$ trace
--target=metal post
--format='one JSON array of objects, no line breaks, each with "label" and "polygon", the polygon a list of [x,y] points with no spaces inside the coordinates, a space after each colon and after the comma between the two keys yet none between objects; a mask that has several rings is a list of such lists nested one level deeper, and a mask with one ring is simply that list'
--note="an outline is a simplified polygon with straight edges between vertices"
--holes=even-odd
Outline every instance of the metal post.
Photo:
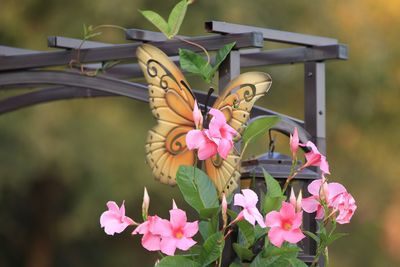
[{"label": "metal post", "polygon": [[325,106],[325,63],[321,62],[310,62],[305,64],[305,76],[304,80],[305,84],[304,98],[305,114],[304,113],[305,121],[305,127],[307,131],[311,134],[312,140],[316,145],[321,153],[326,154],[326,143]]},{"label": "metal post", "polygon": [[[218,86],[219,86],[218,90],[218,94],[222,95],[227,84],[234,78],[240,74],[240,52],[237,50],[232,50],[220,66],[218,74],[219,75]],[[233,249],[233,243],[236,238],[236,234],[232,233],[226,238],[225,243],[226,244],[223,251],[222,266],[229,266],[236,256]],[[240,181],[239,186],[234,193],[239,192],[240,188]],[[237,208],[231,205],[230,209],[237,210]],[[238,146],[240,147],[240,143]]]},{"label": "metal post", "polygon": [[237,50],[232,50],[226,58],[222,63],[219,68],[219,79],[218,86],[219,84],[218,94],[220,95],[222,94],[224,89],[229,82],[240,74],[240,52]]},{"label": "metal post", "polygon": [[[325,101],[325,63],[321,62],[309,62],[305,63],[304,84],[304,105],[305,129],[311,134],[311,139],[316,145],[321,153],[325,155],[326,153],[326,144]],[[304,225],[310,227],[309,231],[316,232],[317,227],[314,214],[306,214],[304,220]],[[312,255],[316,254],[316,243],[308,238],[305,245],[306,250],[305,253]],[[323,258],[321,257],[319,262],[319,266],[324,266]]]}]

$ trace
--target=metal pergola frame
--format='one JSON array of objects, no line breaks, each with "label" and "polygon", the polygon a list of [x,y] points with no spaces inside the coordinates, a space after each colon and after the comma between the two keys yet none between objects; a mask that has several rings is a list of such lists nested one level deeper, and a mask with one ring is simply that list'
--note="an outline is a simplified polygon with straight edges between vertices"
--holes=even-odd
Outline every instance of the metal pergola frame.
[{"label": "metal pergola frame", "polygon": [[[18,90],[18,88],[42,88],[0,100],[0,115],[36,104],[68,99],[100,97],[121,96],[148,102],[147,85],[129,81],[127,79],[142,77],[142,72],[136,63],[122,63],[113,67],[103,74],[92,77],[82,74],[76,69],[69,68],[49,70],[49,67],[67,66],[72,60],[76,59],[79,47],[79,61],[88,68],[95,69],[102,66],[105,62],[119,60],[135,62],[136,56],[136,49],[142,42],[148,42],[158,47],[171,57],[174,62],[178,63],[178,48],[186,48],[196,52],[202,52],[199,48],[178,40],[167,40],[161,33],[136,29],[125,30],[127,40],[134,42],[126,44],[112,44],[82,40],[57,36],[48,37],[48,47],[60,49],[56,51],[36,51],[0,45],[0,90]],[[227,83],[241,72],[241,68],[273,65],[304,64],[304,121],[257,106],[252,109],[252,117],[271,114],[281,116],[281,121],[274,129],[288,136],[298,126],[301,142],[313,141],[321,152],[326,154],[325,109],[325,61],[336,59],[344,60],[348,58],[346,45],[338,43],[336,39],[234,24],[217,21],[205,22],[206,31],[215,34],[197,37],[184,37],[203,46],[209,51],[217,50],[225,44],[235,41],[237,44],[219,68],[219,88],[224,88]],[[310,263],[316,250],[315,243],[309,240],[305,244],[303,260]],[[295,45],[295,47],[269,50],[262,50],[265,41]],[[315,232],[316,222],[308,217],[304,228]],[[199,102],[205,102],[206,93],[194,90]]]}]

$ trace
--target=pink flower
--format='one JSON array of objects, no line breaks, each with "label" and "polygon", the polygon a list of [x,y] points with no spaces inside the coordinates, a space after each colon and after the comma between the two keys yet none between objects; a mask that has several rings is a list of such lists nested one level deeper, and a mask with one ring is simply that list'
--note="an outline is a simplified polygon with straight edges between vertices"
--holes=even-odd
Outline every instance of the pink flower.
[{"label": "pink flower", "polygon": [[298,150],[299,146],[299,140],[298,131],[297,127],[294,128],[293,137],[290,133],[290,147],[292,154],[292,158],[294,159],[296,158],[296,154]]},{"label": "pink flower", "polygon": [[168,255],[174,255],[176,248],[186,251],[197,243],[192,238],[198,231],[198,222],[187,222],[186,213],[182,210],[177,208],[170,210],[170,221],[163,219],[157,221],[153,228],[153,233],[157,234],[161,237],[160,248],[162,252]]},{"label": "pink flower", "polygon": [[209,125],[209,129],[197,130],[192,130],[187,133],[186,138],[186,143],[189,150],[198,149],[198,156],[200,160],[204,160],[209,158],[219,153],[220,156],[225,159],[233,147],[233,138],[237,133],[233,128],[226,123],[226,119],[222,112],[216,109],[211,109],[209,113],[214,116],[211,120]]},{"label": "pink flower", "polygon": [[332,206],[335,211],[338,211],[338,214],[336,218],[336,222],[340,224],[345,224],[349,223],[357,207],[355,203],[355,199],[352,196],[352,195],[346,192],[343,192],[335,197],[332,201]]},{"label": "pink flower", "polygon": [[214,115],[210,122],[209,127],[208,137],[216,143],[218,147],[218,152],[222,158],[226,159],[227,156],[233,147],[233,138],[237,134],[236,130],[227,124],[225,116],[220,110],[215,109],[211,109],[208,114]]},{"label": "pink flower", "polygon": [[124,200],[119,209],[118,205],[113,201],[108,201],[107,204],[108,210],[102,213],[101,217],[100,218],[100,224],[102,228],[104,228],[105,233],[109,235],[114,235],[114,233],[120,233],[123,231],[130,225],[136,224],[132,219],[126,216],[125,215],[125,211]]},{"label": "pink flower", "polygon": [[311,166],[319,166],[319,167],[323,173],[324,174],[330,174],[329,167],[328,163],[325,156],[320,153],[315,145],[315,144],[310,141],[308,141],[304,146],[311,148],[311,151],[305,154],[306,159],[307,161],[303,167],[303,168]]},{"label": "pink flower", "polygon": [[148,216],[146,221],[139,225],[132,233],[132,235],[140,234],[144,235],[143,236],[141,240],[141,243],[144,248],[150,251],[156,251],[160,250],[160,245],[161,239],[160,235],[154,233],[154,228],[155,224],[161,220],[163,220],[157,216]]},{"label": "pink flower", "polygon": [[257,208],[256,205],[258,201],[258,197],[256,193],[253,191],[249,189],[245,189],[241,190],[243,194],[237,193],[234,197],[234,205],[243,207],[243,210],[239,213],[237,217],[239,218],[244,217],[244,219],[254,226],[256,221],[263,228],[265,228],[265,226],[263,218],[261,214]]},{"label": "pink flower", "polygon": [[308,213],[317,212],[316,219],[322,219],[324,216],[324,211],[323,207],[320,202],[323,200],[327,203],[328,207],[333,207],[333,202],[337,196],[343,193],[347,192],[344,186],[338,183],[328,183],[323,179],[315,180],[308,185],[308,190],[311,196],[302,200],[302,208]]},{"label": "pink flower", "polygon": [[203,118],[200,110],[199,109],[197,104],[197,100],[195,100],[193,112],[193,119],[195,123],[197,129],[200,129],[202,126],[203,122]]},{"label": "pink flower", "polygon": [[207,136],[209,135],[207,134],[208,130],[192,130],[187,133],[186,138],[186,143],[189,150],[198,149],[198,157],[200,160],[204,160],[209,158],[217,154],[218,150],[217,144]]},{"label": "pink flower", "polygon": [[271,243],[277,247],[281,247],[282,243],[286,241],[293,244],[298,242],[305,237],[300,228],[302,221],[302,212],[295,212],[295,207],[291,204],[286,202],[282,202],[282,207],[280,211],[272,211],[267,214],[265,220],[266,226],[271,227],[268,233],[268,237]]}]

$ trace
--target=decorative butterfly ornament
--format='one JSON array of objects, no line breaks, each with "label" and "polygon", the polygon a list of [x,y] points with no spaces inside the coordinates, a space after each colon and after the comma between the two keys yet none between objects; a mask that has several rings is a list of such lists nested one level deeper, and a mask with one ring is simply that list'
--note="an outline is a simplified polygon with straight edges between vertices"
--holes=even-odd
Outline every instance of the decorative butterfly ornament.
[{"label": "decorative butterfly ornament", "polygon": [[[146,143],[146,158],[156,179],[163,183],[172,185],[176,184],[175,176],[180,165],[194,165],[196,161],[195,151],[189,150],[186,145],[186,134],[191,130],[197,129],[193,117],[193,111],[195,103],[195,97],[182,73],[166,54],[159,49],[149,44],[143,44],[137,50],[138,62],[149,85],[149,101],[151,110],[158,124],[149,131]],[[250,112],[255,102],[269,90],[272,82],[268,74],[261,72],[248,72],[238,76],[227,85],[222,95],[218,97],[212,108],[222,111],[228,124],[239,133],[236,139],[240,137],[250,116]],[[217,155],[208,159],[204,160],[204,169],[213,182],[220,194],[224,193],[228,195],[237,187],[237,182],[240,177],[239,168],[239,155],[233,149],[225,160]]]}]

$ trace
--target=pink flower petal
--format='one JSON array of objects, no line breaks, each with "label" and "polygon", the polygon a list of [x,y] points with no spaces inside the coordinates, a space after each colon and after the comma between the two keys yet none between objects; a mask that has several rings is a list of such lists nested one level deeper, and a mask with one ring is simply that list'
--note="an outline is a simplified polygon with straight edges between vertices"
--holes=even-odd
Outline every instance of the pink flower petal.
[{"label": "pink flower petal", "polygon": [[176,247],[184,251],[188,250],[190,248],[198,242],[195,241],[191,238],[186,237],[182,237],[182,238],[177,240],[176,243]]},{"label": "pink flower petal", "polygon": [[120,210],[117,204],[115,203],[117,202],[112,201],[108,201],[106,205],[107,205],[108,210],[113,212],[118,213],[120,212]]},{"label": "pink flower petal", "polygon": [[132,235],[141,234],[147,234],[145,233],[149,232],[149,221],[146,221],[144,222],[135,228],[135,229],[132,233]]},{"label": "pink flower petal", "polygon": [[281,217],[279,212],[275,211],[272,211],[267,214],[265,219],[265,223],[267,227],[280,227],[281,225]]},{"label": "pink flower petal", "polygon": [[151,232],[154,234],[162,236],[172,236],[173,234],[172,226],[169,220],[161,219],[161,218],[157,220],[149,227],[150,232]]},{"label": "pink flower petal", "polygon": [[304,238],[305,238],[305,236],[299,228],[295,229],[292,229],[294,230],[284,232],[283,237],[285,240],[293,244],[298,242]]},{"label": "pink flower petal", "polygon": [[200,160],[204,160],[209,158],[212,157],[217,154],[217,146],[216,144],[211,142],[207,142],[200,147],[198,151],[198,157]]},{"label": "pink flower petal", "polygon": [[293,220],[295,217],[295,207],[291,204],[286,202],[282,202],[282,206],[280,210],[280,213],[282,220]]},{"label": "pink flower petal", "polygon": [[259,212],[257,208],[252,208],[251,211],[252,214],[255,219],[260,226],[260,227],[265,228],[266,226],[264,222],[263,217],[260,212]]},{"label": "pink flower petal", "polygon": [[249,207],[255,207],[258,201],[258,197],[256,193],[253,190],[249,189],[245,189],[241,190],[243,194],[246,201],[246,206]]},{"label": "pink flower petal", "polygon": [[300,210],[300,212],[296,213],[295,217],[292,222],[292,228],[299,228],[301,226],[303,218],[303,214]]},{"label": "pink flower petal", "polygon": [[311,194],[315,196],[319,196],[320,194],[320,190],[322,183],[322,179],[318,179],[313,181],[308,185],[308,190],[310,193]]},{"label": "pink flower petal", "polygon": [[282,247],[281,246],[284,241],[284,237],[283,239],[284,233],[284,231],[280,228],[271,228],[268,233],[268,237],[271,243],[276,246],[278,247]]},{"label": "pink flower petal", "polygon": [[246,200],[244,196],[245,195],[243,195],[239,193],[237,193],[236,195],[235,193],[234,200],[234,205],[237,206],[246,207]]},{"label": "pink flower petal", "polygon": [[338,195],[348,191],[346,189],[342,184],[338,183],[329,183],[328,185],[329,199],[331,200]]},{"label": "pink flower petal", "polygon": [[317,197],[313,196],[310,197],[306,198],[305,197],[302,201],[302,206],[303,210],[307,212],[308,213],[312,213],[316,211],[317,211],[319,205],[321,204],[318,201]]},{"label": "pink flower petal", "polygon": [[187,221],[186,213],[182,210],[178,209],[173,209],[169,211],[170,215],[170,222],[173,228],[182,227],[184,227]]},{"label": "pink flower petal", "polygon": [[160,246],[160,250],[164,253],[170,256],[172,256],[175,254],[176,248],[176,239],[169,237],[165,237],[161,239]]},{"label": "pink flower petal", "polygon": [[202,144],[206,142],[206,138],[201,130],[190,130],[186,135],[186,144],[189,150],[198,149]]},{"label": "pink flower petal", "polygon": [[198,231],[199,230],[198,225],[198,221],[194,221],[196,222],[192,222],[186,223],[186,224],[183,228],[184,236],[189,237],[193,237]]},{"label": "pink flower petal", "polygon": [[156,251],[160,250],[160,245],[161,239],[160,241],[160,236],[151,234],[152,233],[148,233],[144,235],[143,236],[141,242],[142,246],[146,249],[150,251]]},{"label": "pink flower petal", "polygon": [[320,166],[319,166],[322,172],[326,174],[330,174],[329,167],[329,165],[327,161],[325,156],[321,156],[321,161]]},{"label": "pink flower petal", "polygon": [[217,109],[211,108],[209,112],[209,114],[213,115],[213,118],[214,122],[220,125],[222,125],[226,124],[226,120],[225,116],[221,111]]},{"label": "pink flower petal", "polygon": [[218,146],[218,152],[220,156],[224,159],[226,159],[233,146],[233,142],[226,139],[221,139]]},{"label": "pink flower petal", "polygon": [[245,220],[247,221],[254,226],[255,224],[255,220],[254,216],[249,213],[247,209],[243,209],[241,213],[243,214]]}]

